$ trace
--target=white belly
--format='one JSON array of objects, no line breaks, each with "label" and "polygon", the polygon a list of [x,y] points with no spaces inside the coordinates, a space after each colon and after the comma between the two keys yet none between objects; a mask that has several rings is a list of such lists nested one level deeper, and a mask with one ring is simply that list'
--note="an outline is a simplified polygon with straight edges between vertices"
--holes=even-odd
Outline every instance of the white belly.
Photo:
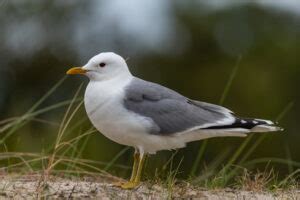
[{"label": "white belly", "polygon": [[90,83],[87,88],[85,96],[85,107],[89,118],[94,126],[104,135],[110,139],[118,143],[125,145],[137,147],[141,142],[147,134],[147,130],[151,128],[151,122],[146,118],[140,116],[125,109],[122,105],[124,94],[123,90],[115,90],[107,89],[106,84],[101,83],[95,87],[92,85],[98,83]]}]

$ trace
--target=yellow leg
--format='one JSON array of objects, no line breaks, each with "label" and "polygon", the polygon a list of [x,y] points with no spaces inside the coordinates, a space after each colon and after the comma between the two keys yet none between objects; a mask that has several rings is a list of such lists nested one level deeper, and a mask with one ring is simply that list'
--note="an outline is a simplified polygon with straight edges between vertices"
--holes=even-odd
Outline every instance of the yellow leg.
[{"label": "yellow leg", "polygon": [[140,183],[142,172],[146,157],[147,156],[143,155],[142,156],[140,159],[139,165],[137,171],[136,176],[134,181],[138,183]]},{"label": "yellow leg", "polygon": [[143,167],[145,160],[146,156],[143,154],[139,156],[139,160],[137,168],[136,174],[133,180],[128,181],[130,182],[125,183],[122,185],[120,186],[124,189],[133,189],[139,185],[140,183],[142,172]]},{"label": "yellow leg", "polygon": [[[134,155],[134,160],[132,172],[131,177],[129,182],[134,182],[137,172],[140,158],[140,154],[137,152],[135,152]],[[126,183],[127,182],[122,181],[124,182],[121,181],[119,182],[113,183],[114,186],[120,187]]]},{"label": "yellow leg", "polygon": [[134,162],[131,176],[130,181],[134,181],[137,174],[138,167],[140,158],[140,154],[135,152],[134,157]]}]

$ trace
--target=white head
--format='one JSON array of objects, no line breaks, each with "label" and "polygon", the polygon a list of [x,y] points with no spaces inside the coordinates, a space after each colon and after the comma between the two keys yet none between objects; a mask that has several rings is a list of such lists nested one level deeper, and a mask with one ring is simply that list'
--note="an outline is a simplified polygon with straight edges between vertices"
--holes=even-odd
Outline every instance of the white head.
[{"label": "white head", "polygon": [[131,74],[129,70],[125,60],[120,56],[114,53],[110,52],[104,52],[106,53],[101,53],[93,57],[89,60],[87,64],[82,67],[76,67],[71,69],[66,73],[69,74],[83,74],[87,76],[88,76],[91,81],[102,81],[111,79],[117,77],[127,76],[131,76]]}]

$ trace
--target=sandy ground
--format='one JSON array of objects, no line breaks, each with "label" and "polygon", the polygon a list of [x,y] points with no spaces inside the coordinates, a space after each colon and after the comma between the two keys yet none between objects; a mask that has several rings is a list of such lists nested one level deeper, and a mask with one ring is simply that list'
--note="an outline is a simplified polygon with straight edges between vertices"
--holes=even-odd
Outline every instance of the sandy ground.
[{"label": "sandy ground", "polygon": [[245,191],[238,191],[229,189],[219,190],[207,190],[199,188],[195,188],[186,184],[178,185],[173,187],[172,190],[156,185],[143,184],[137,189],[128,191],[115,187],[111,184],[114,180],[111,178],[93,178],[89,177],[80,179],[71,179],[54,177],[50,177],[48,181],[43,183],[41,176],[37,175],[17,176],[0,176],[0,199],[36,199],[46,197],[49,199],[59,198],[57,199],[148,199],[183,199],[218,200],[236,199],[239,200],[253,200],[260,199],[264,200],[283,199],[289,199],[300,200],[300,191],[287,191],[279,193],[255,192]]}]

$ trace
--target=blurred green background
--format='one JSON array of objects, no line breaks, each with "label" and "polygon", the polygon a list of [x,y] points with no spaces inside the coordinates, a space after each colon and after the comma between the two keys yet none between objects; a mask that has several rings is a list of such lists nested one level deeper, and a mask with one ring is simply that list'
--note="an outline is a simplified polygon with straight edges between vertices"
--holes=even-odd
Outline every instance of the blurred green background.
[{"label": "blurred green background", "polygon": [[[164,0],[129,1],[117,0],[108,1],[50,0],[40,1],[0,0],[0,121],[8,118],[22,115],[44,94],[64,76],[67,69],[85,64],[89,58],[101,52],[110,51],[115,52],[126,58],[133,74],[144,79],[162,84],[173,89],[190,98],[218,104],[230,77],[234,75],[234,68],[237,72],[223,104],[241,116],[276,120],[281,113],[290,108],[278,123],[286,130],[281,134],[274,133],[268,134],[247,160],[267,157],[289,159],[300,162],[300,135],[299,131],[300,109],[299,105],[300,93],[300,2],[295,0],[275,1],[262,0],[244,1],[216,0],[210,1],[192,0],[178,1]],[[1,151],[18,152],[42,152],[53,143],[57,135],[58,126],[67,107],[65,107],[39,116],[39,121],[31,122],[9,137]],[[100,134],[92,134],[82,155],[83,158],[108,162],[125,147],[110,141]],[[234,153],[245,139],[237,138],[209,139],[202,163],[210,163],[223,152]],[[45,107],[71,98],[81,83],[87,84],[87,77],[69,77],[40,107]],[[178,152],[175,157],[178,163],[183,157],[181,167],[182,175],[186,176],[196,158],[199,148],[203,142],[194,142]],[[151,157],[147,167],[150,171],[161,166],[170,158],[171,152],[163,152]],[[132,151],[127,151],[118,159],[117,163],[130,166]],[[91,123],[87,122],[71,134],[77,135],[91,127]],[[274,165],[283,175],[291,171],[287,165]],[[256,134],[244,151],[248,150],[262,135]],[[87,119],[83,108],[77,120]],[[266,162],[253,167],[264,169]],[[4,137],[6,133],[1,133],[0,137]],[[48,122],[41,124],[41,119]]]}]

